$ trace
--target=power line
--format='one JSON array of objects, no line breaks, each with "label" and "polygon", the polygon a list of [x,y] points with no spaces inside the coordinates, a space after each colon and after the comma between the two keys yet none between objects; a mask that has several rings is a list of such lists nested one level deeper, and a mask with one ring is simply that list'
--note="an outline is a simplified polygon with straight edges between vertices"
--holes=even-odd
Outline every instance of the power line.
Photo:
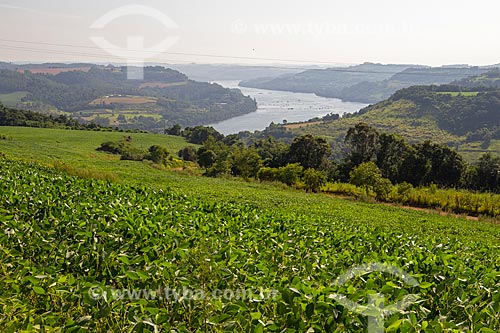
[{"label": "power line", "polygon": [[[51,50],[33,47],[26,47],[14,45],[4,45],[0,44],[0,49],[13,50],[27,52],[37,52],[49,54],[80,56],[104,59],[121,59],[123,62],[124,58],[113,56],[92,53],[83,53],[80,51],[73,51]],[[307,71],[326,71],[363,74],[390,74],[395,75],[403,71],[382,71],[342,68],[317,68],[297,67],[287,66],[265,65],[251,65],[253,66],[264,67],[276,69]],[[187,56],[208,57],[223,58],[227,59],[279,61],[313,63],[313,61],[271,58],[244,57],[195,53],[167,52],[163,52],[162,54]],[[0,38],[0,41],[13,43],[17,43],[41,45],[98,50],[107,50],[97,47],[79,45],[48,43],[40,42],[5,39]],[[118,49],[106,49],[109,50],[117,50],[135,53],[150,53],[146,50]],[[141,62],[145,60],[143,57],[135,57],[131,55],[124,59]],[[406,75],[429,75],[429,72],[417,72],[416,71],[403,73]],[[444,67],[432,69],[453,70],[463,70],[468,68]],[[456,73],[443,72],[445,73],[434,73],[434,74],[446,76],[456,76]],[[154,57],[154,59],[171,62],[180,61],[164,58]],[[329,62],[317,62],[325,64]],[[339,63],[332,63],[331,64],[339,65]],[[422,67],[425,69],[433,67]],[[413,68],[418,70],[420,68]]]},{"label": "power line", "polygon": [[[249,57],[241,56],[220,55],[199,53],[173,52],[166,52],[166,50],[163,54],[173,55],[206,57],[219,58],[231,59],[248,60],[271,61],[280,61],[284,62],[305,63],[310,64],[314,63],[316,64],[343,65],[351,65],[349,64],[344,64],[336,62],[316,61],[302,60],[294,59],[272,58]],[[141,53],[156,53],[155,51],[141,50],[126,49],[116,48],[102,48],[93,46],[89,46],[70,44],[51,43],[30,41],[24,41],[0,38],[0,41],[7,42],[11,42],[27,44],[35,44],[40,45],[55,46],[76,48],[93,49],[109,51],[121,51]]]}]

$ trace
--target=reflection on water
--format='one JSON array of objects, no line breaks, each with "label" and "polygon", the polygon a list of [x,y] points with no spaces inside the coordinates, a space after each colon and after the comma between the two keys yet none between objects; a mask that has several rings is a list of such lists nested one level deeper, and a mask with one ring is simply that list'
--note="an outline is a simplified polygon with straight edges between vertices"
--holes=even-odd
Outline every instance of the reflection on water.
[{"label": "reflection on water", "polygon": [[366,106],[366,104],[351,102],[344,102],[338,99],[320,97],[313,94],[275,91],[250,88],[238,87],[238,81],[219,81],[217,83],[225,87],[232,88],[239,88],[244,94],[255,98],[258,104],[258,110],[252,113],[236,117],[230,119],[216,124],[210,125],[220,132],[226,135],[246,131],[264,130],[271,122],[277,123],[305,121],[317,117],[321,117],[327,114],[332,113],[340,114],[347,113],[353,113]]}]

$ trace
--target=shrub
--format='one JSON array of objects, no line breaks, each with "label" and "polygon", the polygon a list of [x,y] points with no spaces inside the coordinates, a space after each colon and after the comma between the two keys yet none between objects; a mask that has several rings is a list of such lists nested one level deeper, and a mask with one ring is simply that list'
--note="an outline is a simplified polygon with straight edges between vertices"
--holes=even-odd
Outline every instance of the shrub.
[{"label": "shrub", "polygon": [[197,161],[200,166],[201,167],[207,169],[207,170],[215,163],[217,156],[213,150],[208,149],[204,147],[202,147],[198,149],[197,154]]},{"label": "shrub", "polygon": [[307,169],[304,173],[303,177],[303,181],[304,181],[306,191],[308,191],[317,192],[320,188],[326,184],[327,178],[326,174],[323,172],[318,170],[312,169]]},{"label": "shrub", "polygon": [[185,161],[196,162],[197,158],[197,154],[195,148],[191,146],[189,146],[179,150],[178,155],[181,158]]},{"label": "shrub", "polygon": [[275,181],[277,180],[278,170],[279,169],[268,167],[261,167],[257,174],[257,178],[261,181],[268,181],[270,182]]},{"label": "shrub", "polygon": [[296,184],[300,178],[303,171],[303,167],[298,163],[293,163],[295,164],[287,164],[286,166],[278,168],[277,175],[277,179],[282,182],[290,186]]},{"label": "shrub", "polygon": [[152,145],[148,150],[149,153],[146,158],[158,164],[166,164],[169,154],[168,150],[164,147],[157,145]]},{"label": "shrub", "polygon": [[376,194],[377,199],[386,200],[392,188],[392,183],[387,179],[382,177],[381,172],[374,162],[366,162],[361,164],[355,168],[350,173],[350,182],[355,185],[364,188],[367,194],[372,191]]},{"label": "shrub", "polygon": [[102,145],[95,150],[100,151],[102,151],[114,154],[122,154],[125,146],[125,142],[121,141],[117,142],[108,141],[101,144]]}]

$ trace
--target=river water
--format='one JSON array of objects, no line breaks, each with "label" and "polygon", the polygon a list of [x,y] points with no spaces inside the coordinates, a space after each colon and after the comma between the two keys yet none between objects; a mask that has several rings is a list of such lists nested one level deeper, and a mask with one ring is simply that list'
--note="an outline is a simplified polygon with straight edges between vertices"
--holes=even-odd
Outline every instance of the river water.
[{"label": "river water", "polygon": [[298,93],[277,91],[240,87],[238,85],[239,81],[217,81],[216,83],[228,88],[237,88],[241,90],[244,95],[248,95],[257,100],[258,107],[257,111],[223,121],[219,123],[210,125],[225,135],[246,131],[264,130],[272,122],[276,123],[305,121],[317,117],[321,117],[330,113],[342,114],[355,112],[366,106],[366,104],[351,102],[344,102],[339,99],[321,97],[308,93]]}]

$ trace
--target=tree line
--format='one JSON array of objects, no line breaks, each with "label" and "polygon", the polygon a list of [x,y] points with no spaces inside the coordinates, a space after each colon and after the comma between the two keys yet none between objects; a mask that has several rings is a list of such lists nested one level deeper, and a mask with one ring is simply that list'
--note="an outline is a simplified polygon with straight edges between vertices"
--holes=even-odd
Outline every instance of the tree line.
[{"label": "tree line", "polygon": [[180,157],[198,163],[205,171],[206,175],[215,176],[226,174],[269,181],[279,181],[291,185],[309,178],[308,183],[312,183],[313,174],[318,179],[313,187],[309,185],[308,189],[316,190],[326,182],[350,182],[361,186],[365,183],[378,188],[383,192],[385,186],[399,184],[408,184],[412,186],[428,186],[432,184],[444,188],[457,188],[500,193],[500,158],[484,153],[475,164],[467,163],[461,155],[451,148],[445,145],[428,141],[410,145],[399,135],[387,133],[380,133],[374,128],[364,123],[360,123],[348,130],[344,142],[347,148],[342,159],[333,160],[332,149],[325,139],[308,134],[297,137],[289,144],[278,141],[271,136],[244,143],[238,135],[224,136],[212,128],[200,127],[182,129],[178,125],[166,130],[167,134],[184,136],[189,142],[203,145],[199,149],[187,148],[179,153]]}]

